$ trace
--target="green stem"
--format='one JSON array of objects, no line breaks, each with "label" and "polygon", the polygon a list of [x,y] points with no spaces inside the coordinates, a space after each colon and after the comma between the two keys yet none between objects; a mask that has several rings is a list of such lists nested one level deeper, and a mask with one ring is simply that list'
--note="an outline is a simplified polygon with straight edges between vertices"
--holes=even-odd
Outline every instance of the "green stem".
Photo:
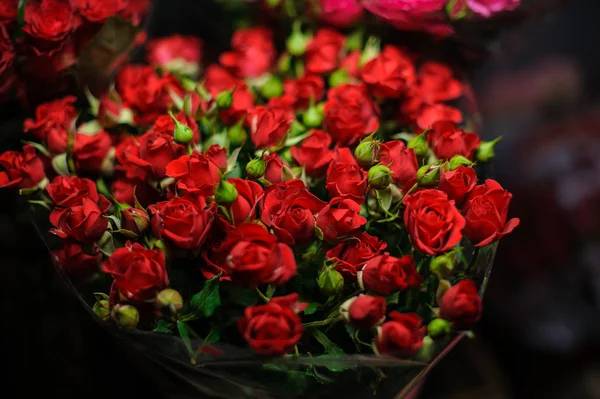
[{"label": "green stem", "polygon": [[302,324],[304,328],[317,327],[324,326],[335,323],[342,320],[343,319],[342,315],[334,318],[318,321],[306,323]]},{"label": "green stem", "polygon": [[266,303],[267,303],[271,300],[261,292],[257,286],[256,291],[261,299]]}]

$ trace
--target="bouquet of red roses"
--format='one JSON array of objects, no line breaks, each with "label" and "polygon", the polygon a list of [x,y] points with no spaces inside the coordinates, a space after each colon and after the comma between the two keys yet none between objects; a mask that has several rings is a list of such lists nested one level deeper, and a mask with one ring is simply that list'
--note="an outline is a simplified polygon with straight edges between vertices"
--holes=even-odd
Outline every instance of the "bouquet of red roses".
[{"label": "bouquet of red roses", "polygon": [[72,96],[41,105],[33,118],[25,120],[25,131],[39,140],[0,155],[0,186],[17,188],[50,225],[47,241],[56,264],[103,323],[147,349],[177,373],[189,373],[198,392],[219,397],[331,394],[331,386],[357,389],[349,397],[364,391],[395,393],[422,376],[436,356],[480,318],[482,295],[498,240],[518,226],[518,219],[506,220],[511,196],[496,180],[484,180],[485,164],[493,158],[496,141],[485,142],[469,129],[459,105],[466,89],[449,66],[373,37],[364,42],[358,34],[346,36],[332,29],[320,29],[310,35],[299,22],[279,54],[269,29],[257,27],[236,30],[228,50],[196,80],[201,53],[198,39],[177,36],[153,41],[148,47],[150,65],[124,65],[108,93],[79,102]]}]

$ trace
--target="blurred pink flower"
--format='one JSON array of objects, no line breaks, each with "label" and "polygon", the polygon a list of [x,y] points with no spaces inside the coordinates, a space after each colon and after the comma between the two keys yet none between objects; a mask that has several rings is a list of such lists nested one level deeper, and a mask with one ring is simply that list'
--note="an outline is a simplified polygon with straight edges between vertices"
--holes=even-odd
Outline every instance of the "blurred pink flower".
[{"label": "blurred pink flower", "polygon": [[493,14],[504,11],[513,10],[520,5],[521,0],[467,0],[467,5],[473,12],[486,18],[490,18]]},{"label": "blurred pink flower", "polygon": [[445,15],[443,11],[446,4],[446,0],[362,0],[363,6],[372,13],[386,20],[392,25],[401,30],[410,30],[425,31],[438,36],[450,36],[453,32],[452,27],[446,23]]},{"label": "blurred pink flower", "polygon": [[359,1],[360,0],[320,0],[320,17],[325,22],[338,27],[345,27],[352,24],[362,17],[363,8]]}]

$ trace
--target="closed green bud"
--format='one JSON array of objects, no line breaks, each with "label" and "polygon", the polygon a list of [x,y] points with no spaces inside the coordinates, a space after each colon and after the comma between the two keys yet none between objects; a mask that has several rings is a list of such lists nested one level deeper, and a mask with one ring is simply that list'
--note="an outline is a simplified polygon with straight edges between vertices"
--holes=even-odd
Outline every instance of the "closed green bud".
[{"label": "closed green bud", "polygon": [[290,54],[284,53],[286,54],[282,54],[278,61],[277,67],[279,71],[279,72],[284,74],[290,71],[292,58]]},{"label": "closed green bud", "polygon": [[476,158],[479,162],[486,163],[492,160],[495,156],[494,148],[497,143],[501,140],[501,136],[491,141],[485,141],[481,143],[477,150]]},{"label": "closed green bud", "polygon": [[260,90],[262,96],[268,99],[280,96],[283,92],[284,88],[281,79],[272,75],[262,86]]},{"label": "closed green bud", "polygon": [[379,142],[369,137],[359,143],[354,152],[355,157],[359,165],[365,167],[369,167],[377,162],[379,153],[380,146]]},{"label": "closed green bud", "polygon": [[364,50],[361,56],[359,63],[360,66],[364,66],[367,63],[379,55],[381,46],[381,40],[373,36],[368,39]]},{"label": "closed green bud", "polygon": [[434,357],[436,353],[436,345],[432,338],[426,335],[423,339],[423,343],[416,355],[416,359],[425,362],[430,362]]},{"label": "closed green bud", "polygon": [[386,166],[380,164],[376,165],[369,169],[368,174],[368,181],[370,185],[374,188],[378,190],[382,190],[387,188],[391,184],[392,180],[392,173],[390,169]]},{"label": "closed green bud", "polygon": [[235,185],[223,179],[217,188],[216,188],[214,193],[216,202],[219,204],[230,204],[234,202],[238,197],[238,193]]},{"label": "closed green bud", "polygon": [[183,299],[180,293],[173,289],[168,288],[163,290],[157,295],[155,303],[156,307],[160,309],[168,308],[172,313],[176,313],[183,308]]},{"label": "closed green bud", "polygon": [[340,273],[332,269],[328,269],[319,275],[317,282],[320,289],[323,294],[329,296],[335,296],[343,290],[344,284],[344,278]]},{"label": "closed green bud", "polygon": [[430,165],[423,165],[417,172],[417,178],[419,186],[432,186],[436,184],[439,180],[440,173],[440,169],[439,165],[434,166]]},{"label": "closed green bud", "polygon": [[451,257],[447,255],[442,255],[436,257],[431,260],[430,265],[430,271],[436,275],[440,280],[447,278],[454,269],[454,263]]},{"label": "closed green bud", "polygon": [[465,166],[469,167],[473,165],[474,163],[465,157],[463,156],[457,155],[450,159],[449,164],[450,170],[454,170],[461,166]]},{"label": "closed green bud", "polygon": [[450,333],[452,329],[451,324],[445,320],[441,319],[433,319],[429,324],[427,330],[430,337],[434,338],[439,336],[446,335]]},{"label": "closed green bud", "polygon": [[322,111],[318,106],[312,105],[304,112],[302,118],[303,124],[309,128],[315,128],[321,126],[324,119],[324,115]]},{"label": "closed green bud", "polygon": [[338,86],[349,82],[349,77],[347,71],[344,69],[338,69],[331,74],[329,78],[329,83],[331,87],[336,87]]},{"label": "closed green bud", "polygon": [[408,148],[412,148],[417,156],[425,156],[427,153],[428,147],[426,139],[426,136],[427,132],[425,132],[415,137],[407,143]]},{"label": "closed green bud", "polygon": [[118,304],[113,307],[112,313],[112,317],[115,322],[119,327],[127,329],[132,329],[136,328],[139,322],[139,313],[137,309],[133,306],[129,305]]},{"label": "closed green bud", "polygon": [[246,166],[246,172],[248,177],[254,179],[258,179],[265,175],[266,167],[267,167],[266,163],[262,157],[258,157],[260,158],[255,158],[249,161]]},{"label": "closed green bud", "polygon": [[311,35],[305,34],[301,31],[301,24],[300,20],[293,23],[293,29],[291,34],[286,43],[286,47],[290,54],[294,56],[300,56],[304,54],[306,50],[306,47],[311,39]]},{"label": "closed green bud", "polygon": [[108,321],[110,317],[110,308],[109,301],[107,300],[101,299],[96,302],[93,306],[93,310],[96,314],[99,317],[104,321]]},{"label": "closed green bud", "polygon": [[231,145],[235,147],[239,147],[244,145],[248,139],[248,135],[246,131],[243,126],[242,120],[241,122],[234,125],[228,128],[227,134]]},{"label": "closed green bud", "polygon": [[193,132],[191,128],[185,124],[181,123],[171,112],[169,114],[174,122],[175,123],[174,138],[177,143],[185,145],[189,143],[193,138]]},{"label": "closed green bud", "polygon": [[233,102],[233,92],[235,91],[235,87],[234,89],[229,90],[218,93],[215,100],[216,100],[217,107],[224,110],[228,109],[232,106]]}]

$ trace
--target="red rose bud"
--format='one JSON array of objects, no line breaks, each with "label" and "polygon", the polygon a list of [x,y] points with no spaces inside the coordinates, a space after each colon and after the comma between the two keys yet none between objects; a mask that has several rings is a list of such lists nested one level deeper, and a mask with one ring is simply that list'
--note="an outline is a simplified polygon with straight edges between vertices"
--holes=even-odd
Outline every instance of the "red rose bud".
[{"label": "red rose bud", "polygon": [[454,170],[460,167],[461,166],[472,167],[475,163],[466,158],[460,155],[456,156],[452,157],[449,162],[449,166],[450,170]]},{"label": "red rose bud", "polygon": [[342,34],[334,30],[324,28],[318,30],[315,35],[306,47],[306,54],[305,59],[306,65],[306,69],[309,73],[318,74],[323,74],[331,72],[338,68],[341,54],[344,46],[345,38]]},{"label": "red rose bud", "polygon": [[215,100],[217,105],[220,109],[226,110],[232,107],[233,103],[233,94],[235,90],[235,88],[234,88],[230,90],[223,91],[218,94],[217,95]]},{"label": "red rose bud", "polygon": [[330,242],[335,242],[344,238],[357,234],[362,226],[367,223],[366,218],[360,216],[360,206],[352,200],[337,197],[331,200],[319,213],[316,221],[317,225],[323,233],[323,239]]},{"label": "red rose bud", "polygon": [[422,284],[423,279],[417,271],[412,255],[407,255],[401,258],[396,258],[387,254],[381,255],[369,260],[364,266],[357,276],[360,288],[371,291],[379,295],[386,296],[390,295],[396,291],[401,291],[410,288],[417,288]]},{"label": "red rose bud", "polygon": [[248,139],[248,135],[246,131],[243,126],[243,121],[242,121],[229,127],[227,131],[227,135],[229,139],[231,146],[236,147],[240,147],[244,145]]},{"label": "red rose bud", "polygon": [[360,168],[349,149],[345,147],[343,148],[338,148],[334,156],[334,160],[330,164],[327,172],[326,189],[332,197],[339,197],[351,199],[360,204],[364,203],[364,195],[367,188],[367,174]]},{"label": "red rose bud", "polygon": [[284,88],[282,81],[278,77],[274,76],[270,76],[268,80],[260,87],[260,92],[263,97],[267,99],[280,96],[283,94]]},{"label": "red rose bud", "polygon": [[238,328],[243,337],[253,350],[259,354],[269,356],[279,356],[283,355],[293,348],[299,341],[302,336],[302,323],[300,318],[292,308],[287,306],[283,306],[275,301],[272,301],[265,305],[255,306],[246,308],[244,312],[244,316],[238,320]]},{"label": "red rose bud", "polygon": [[57,250],[52,251],[52,255],[55,261],[65,273],[70,277],[84,279],[91,276],[98,271],[101,262],[102,256],[95,245],[92,248],[92,253],[90,254],[85,253],[82,247],[78,243],[65,242],[62,248]]},{"label": "red rose bud", "polygon": [[407,148],[404,142],[398,140],[391,141],[381,144],[379,156],[379,163],[386,165],[391,169],[394,183],[405,192],[411,189],[414,184],[417,183],[417,176],[418,164],[416,155],[413,149]]},{"label": "red rose bud", "polygon": [[235,185],[230,183],[226,180],[222,180],[218,187],[215,190],[215,199],[218,204],[225,204],[225,205],[233,203],[238,197],[238,193]]},{"label": "red rose bud", "polygon": [[333,158],[333,152],[330,148],[332,141],[331,136],[322,130],[314,129],[311,135],[302,141],[300,145],[291,147],[291,155],[298,165],[303,166],[307,175],[312,176],[320,177],[324,175],[329,165]]},{"label": "red rose bud", "polygon": [[300,21],[295,21],[292,27],[292,32],[290,36],[286,41],[286,48],[290,54],[297,57],[302,55],[305,53],[308,43],[311,41],[312,37],[310,34],[304,34],[301,29],[301,25],[302,25]]},{"label": "red rose bud", "polygon": [[155,304],[158,309],[169,308],[170,312],[174,314],[178,312],[182,309],[184,305],[182,296],[179,292],[173,289],[167,288],[158,293],[155,300]]},{"label": "red rose bud", "polygon": [[426,189],[404,197],[403,201],[406,207],[404,213],[404,222],[412,243],[417,250],[425,254],[434,255],[445,253],[461,241],[462,237],[462,231],[466,224],[465,220],[452,201],[450,201],[444,192],[434,189]]},{"label": "red rose bud", "polygon": [[506,222],[510,202],[512,198],[512,194],[502,188],[499,183],[493,180],[489,179],[484,184],[476,186],[468,196],[463,206],[462,210],[466,220],[465,234],[476,247],[482,247],[490,244],[500,239],[511,232],[519,225],[520,221],[517,217]]},{"label": "red rose bud", "polygon": [[458,330],[467,329],[476,323],[481,318],[482,304],[475,283],[471,280],[462,280],[447,290],[443,295],[440,304],[440,317],[452,323],[453,328]]},{"label": "red rose bud", "polygon": [[321,126],[324,119],[324,116],[322,108],[314,105],[311,105],[304,113],[302,116],[302,120],[304,124],[307,128],[315,128]]},{"label": "red rose bud", "polygon": [[385,321],[386,309],[386,302],[384,298],[365,295],[361,295],[348,299],[340,308],[340,312],[348,324],[358,329],[365,330],[381,324]]},{"label": "red rose bud", "polygon": [[207,237],[214,220],[216,208],[212,206],[206,209],[204,200],[200,197],[196,202],[189,199],[175,197],[167,201],[160,202],[150,206],[148,210],[152,217],[152,231],[157,238],[162,239],[167,239],[179,248],[191,250],[197,249],[203,244]]},{"label": "red rose bud", "polygon": [[424,156],[427,154],[428,148],[426,137],[427,131],[410,140],[407,145],[408,148],[412,148],[417,156]]},{"label": "red rose bud", "polygon": [[258,183],[251,181],[238,178],[230,178],[227,182],[234,184],[238,194],[237,199],[229,206],[229,215],[231,223],[235,225],[239,225],[246,221],[250,221],[254,220],[256,212],[256,202],[262,197],[263,191],[262,187]]},{"label": "red rose bud", "polygon": [[258,106],[248,112],[247,120],[250,126],[250,133],[251,139],[256,148],[275,148],[280,146],[285,139],[291,126],[292,122],[294,118],[286,111],[282,109]]},{"label": "red rose bud", "polygon": [[266,163],[266,168],[265,172],[264,177],[267,181],[273,184],[279,183],[285,180],[295,178],[295,176],[291,172],[288,164],[282,160],[280,156],[276,153],[272,153],[267,155],[264,155],[264,159]]},{"label": "red rose bud", "polygon": [[176,118],[174,116],[170,111],[169,114],[175,125],[174,134],[173,132],[175,142],[179,144],[187,145],[193,138],[194,134],[192,129],[188,126],[186,124],[182,123]]},{"label": "red rose bud", "polygon": [[35,187],[45,179],[44,165],[42,159],[37,155],[34,147],[30,145],[24,145],[23,152],[11,151],[6,151],[0,154],[0,167],[4,170],[0,170],[0,188],[9,187],[13,187],[21,189],[27,189]]},{"label": "red rose bud", "polygon": [[101,299],[103,300],[99,300],[93,305],[92,309],[97,316],[102,320],[104,321],[108,321],[109,320],[111,316],[110,305],[108,300]]},{"label": "red rose bud", "polygon": [[326,252],[326,259],[335,265],[336,270],[340,272],[346,279],[352,281],[356,280],[358,270],[362,268],[368,260],[372,259],[380,254],[387,246],[386,242],[379,241],[377,237],[369,235],[365,232],[362,232],[353,239],[346,240]]},{"label": "red rose bud", "polygon": [[477,150],[476,159],[480,162],[486,163],[491,161],[495,156],[494,148],[497,143],[501,140],[501,136],[491,141],[485,141],[480,144]]},{"label": "red rose bud", "polygon": [[382,190],[387,188],[392,182],[392,174],[391,170],[387,167],[383,165],[379,164],[374,166],[369,169],[368,176],[368,182],[374,189],[378,190]]},{"label": "red rose bud", "polygon": [[226,172],[228,160],[227,152],[227,148],[222,147],[217,144],[212,144],[204,151],[204,155],[206,155],[212,163],[216,165],[222,172]]},{"label": "red rose bud", "polygon": [[387,44],[380,54],[370,61],[366,63],[362,69],[361,74],[362,79],[376,97],[385,98],[397,98],[405,92],[408,86],[412,84],[416,79],[416,74],[414,66],[409,57],[396,47]]},{"label": "red rose bud", "polygon": [[167,176],[175,179],[178,192],[181,195],[198,195],[207,197],[213,195],[215,189],[219,184],[221,180],[221,172],[218,165],[213,162],[209,156],[194,151],[190,156],[183,156],[169,163],[166,167],[165,172]]},{"label": "red rose bud", "polygon": [[431,321],[427,327],[428,335],[433,338],[441,336],[450,334],[452,327],[446,320],[440,319],[439,318]]},{"label": "red rose bud", "polygon": [[138,235],[143,234],[149,225],[150,219],[147,213],[143,210],[131,207],[121,210],[121,228],[132,232]]},{"label": "red rose bud", "polygon": [[376,163],[379,155],[380,145],[381,145],[379,141],[373,139],[372,137],[368,137],[359,143],[354,152],[354,155],[359,165],[366,168]]},{"label": "red rose bud", "polygon": [[473,168],[462,166],[459,167],[451,171],[443,171],[441,174],[438,189],[445,192],[450,200],[454,200],[458,204],[462,204],[467,195],[473,190],[477,183],[477,174]]},{"label": "red rose bud", "polygon": [[403,358],[409,358],[417,353],[422,346],[426,328],[422,324],[422,319],[417,315],[412,313],[406,314],[402,314],[398,312],[391,312],[388,316],[390,321],[386,322],[380,327],[378,327],[378,333],[375,342],[376,349],[379,354],[397,356]]},{"label": "red rose bud", "polygon": [[445,279],[450,275],[454,268],[454,261],[450,256],[446,255],[442,255],[436,257],[431,260],[430,265],[430,271],[437,276],[439,280]]},{"label": "red rose bud", "polygon": [[473,159],[476,151],[480,144],[480,140],[476,134],[472,133],[467,133],[457,128],[455,124],[451,122],[444,122],[440,121],[432,124],[431,128],[426,137],[428,142],[437,158],[444,160],[448,160],[457,155],[463,156],[469,159]]},{"label": "red rose bud", "polygon": [[423,165],[417,172],[417,179],[419,186],[423,187],[430,186],[435,186],[439,180],[440,172],[440,165]]},{"label": "red rose bud", "polygon": [[246,172],[249,178],[258,179],[262,177],[265,173],[267,166],[267,164],[262,156],[251,160],[247,163],[246,168]]},{"label": "red rose bud", "polygon": [[139,312],[134,306],[128,305],[118,304],[113,307],[111,315],[116,324],[121,328],[126,329],[132,329],[136,328],[139,322]]},{"label": "red rose bud", "polygon": [[329,296],[335,296],[343,290],[344,286],[344,278],[340,273],[335,270],[331,269],[327,269],[318,276],[317,282],[320,290],[324,295]]}]

